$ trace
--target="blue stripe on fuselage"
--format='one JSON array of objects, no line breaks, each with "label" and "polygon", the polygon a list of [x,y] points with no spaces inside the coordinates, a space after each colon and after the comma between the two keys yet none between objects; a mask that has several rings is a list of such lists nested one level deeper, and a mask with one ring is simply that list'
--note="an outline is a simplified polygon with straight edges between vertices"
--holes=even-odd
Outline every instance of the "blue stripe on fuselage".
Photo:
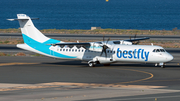
[{"label": "blue stripe on fuselage", "polygon": [[[46,54],[51,55],[50,51],[53,51],[53,50],[48,49],[51,47],[51,45],[46,45],[48,44],[59,43],[60,41],[52,39],[50,39],[42,43],[39,42],[29,37],[24,34],[22,34],[24,40],[24,44],[25,43],[32,48]],[[63,58],[76,58],[76,57],[64,55],[56,52],[54,51],[53,56]]]}]

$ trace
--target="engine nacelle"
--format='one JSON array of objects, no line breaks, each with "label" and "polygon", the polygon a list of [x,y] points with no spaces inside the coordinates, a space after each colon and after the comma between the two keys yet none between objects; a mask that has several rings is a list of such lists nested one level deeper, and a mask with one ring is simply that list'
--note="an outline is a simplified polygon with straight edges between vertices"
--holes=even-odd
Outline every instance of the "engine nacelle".
[{"label": "engine nacelle", "polygon": [[111,58],[110,58],[106,57],[108,58],[104,57],[97,56],[94,58],[93,59],[94,62],[99,62],[101,64],[108,64],[113,62],[115,61]]},{"label": "engine nacelle", "polygon": [[99,43],[91,43],[90,47],[88,49],[92,51],[94,51],[101,52],[102,50],[102,48]]}]

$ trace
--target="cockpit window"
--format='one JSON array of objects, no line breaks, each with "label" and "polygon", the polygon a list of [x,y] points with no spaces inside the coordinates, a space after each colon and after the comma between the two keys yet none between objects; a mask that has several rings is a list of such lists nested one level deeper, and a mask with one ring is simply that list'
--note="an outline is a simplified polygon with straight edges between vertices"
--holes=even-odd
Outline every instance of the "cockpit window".
[{"label": "cockpit window", "polygon": [[156,52],[160,52],[159,48],[158,50],[157,48]]},{"label": "cockpit window", "polygon": [[164,49],[160,49],[161,52],[165,52],[165,50]]},{"label": "cockpit window", "polygon": [[167,52],[163,49],[154,49],[153,52]]}]

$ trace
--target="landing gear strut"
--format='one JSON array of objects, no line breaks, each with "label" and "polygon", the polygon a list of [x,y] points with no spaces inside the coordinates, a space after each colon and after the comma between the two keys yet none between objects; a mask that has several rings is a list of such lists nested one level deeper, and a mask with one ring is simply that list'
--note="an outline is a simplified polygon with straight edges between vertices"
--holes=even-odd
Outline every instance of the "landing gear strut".
[{"label": "landing gear strut", "polygon": [[161,66],[161,68],[165,68],[165,63],[159,63],[159,66]]}]

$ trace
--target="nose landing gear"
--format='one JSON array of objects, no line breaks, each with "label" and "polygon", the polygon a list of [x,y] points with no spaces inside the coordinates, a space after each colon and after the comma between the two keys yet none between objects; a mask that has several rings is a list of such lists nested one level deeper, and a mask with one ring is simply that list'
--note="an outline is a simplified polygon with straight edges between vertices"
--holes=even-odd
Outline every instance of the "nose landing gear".
[{"label": "nose landing gear", "polygon": [[160,68],[165,68],[165,63],[156,63],[155,66],[159,65],[160,66],[162,67]]}]

